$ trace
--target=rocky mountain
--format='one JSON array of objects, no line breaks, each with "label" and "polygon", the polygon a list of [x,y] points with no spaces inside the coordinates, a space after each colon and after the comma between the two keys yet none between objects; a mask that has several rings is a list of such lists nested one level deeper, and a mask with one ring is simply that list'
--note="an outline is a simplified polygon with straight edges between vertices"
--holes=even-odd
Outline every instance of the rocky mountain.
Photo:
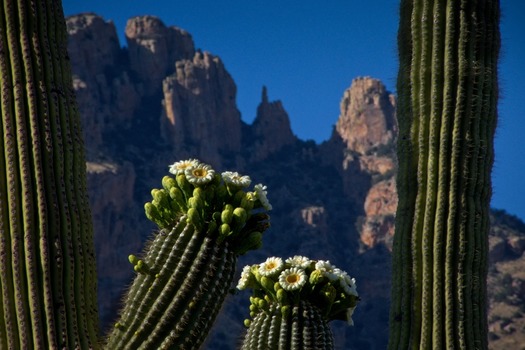
[{"label": "rocky mountain", "polygon": [[[168,165],[179,159],[198,158],[220,171],[236,170],[250,175],[254,181],[267,184],[273,209],[271,213],[272,227],[265,233],[263,249],[240,258],[239,267],[276,255],[286,257],[298,254],[330,261],[356,277],[362,301],[355,311],[355,327],[333,322],[337,349],[384,349],[387,343],[391,269],[390,262],[397,197],[395,185],[395,143],[397,132],[394,97],[379,80],[367,77],[355,78],[343,95],[340,115],[330,139],[320,144],[298,139],[291,129],[288,115],[281,101],[270,101],[264,86],[253,124],[244,123],[236,105],[236,85],[220,58],[210,53],[196,49],[190,34],[178,27],[168,27],[153,15],[130,18],[125,29],[127,47],[120,47],[114,24],[94,14],[81,14],[67,19],[69,38],[68,46],[74,76],[73,82],[83,123],[87,158],[88,184],[94,223],[99,279],[99,306],[103,328],[110,327],[120,305],[120,297],[134,274],[126,256],[138,252],[155,228],[143,215],[143,203],[149,200],[151,188],[158,187]],[[523,300],[525,281],[523,273],[525,244],[525,224],[503,212],[494,212],[490,241],[492,265],[489,278],[491,346],[495,349],[525,337]],[[235,349],[243,331],[242,320],[247,316],[248,296],[241,293],[229,298],[205,348],[212,349]]]}]

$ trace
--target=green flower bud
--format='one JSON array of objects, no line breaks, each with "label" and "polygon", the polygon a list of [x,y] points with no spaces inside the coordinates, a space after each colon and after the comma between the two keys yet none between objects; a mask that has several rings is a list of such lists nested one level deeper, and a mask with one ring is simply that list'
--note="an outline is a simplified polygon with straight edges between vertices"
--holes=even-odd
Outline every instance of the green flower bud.
[{"label": "green flower bud", "polygon": [[[232,220],[233,216],[233,207],[229,204],[227,204],[221,214],[221,221],[226,224],[230,224]],[[230,206],[231,208],[231,209],[229,208]]]},{"label": "green flower bud", "polygon": [[248,196],[244,196],[241,201],[240,206],[241,207],[245,209],[246,211],[250,211],[254,206],[254,201],[253,201],[248,198]]},{"label": "green flower bud", "polygon": [[231,234],[231,230],[230,225],[229,225],[225,223],[220,226],[220,234],[225,236],[229,236],[227,235]]},{"label": "green flower bud", "polygon": [[275,282],[274,287],[274,291],[277,292],[279,290],[283,289],[279,282]]},{"label": "green flower bud", "polygon": [[261,277],[262,277],[259,272],[259,266],[257,265],[252,265],[250,269],[251,274],[253,275],[258,283],[261,283]]},{"label": "green flower bud", "polygon": [[164,176],[162,179],[162,185],[165,190],[169,192],[168,193],[170,192],[171,188],[176,187],[177,187],[177,183],[176,183],[175,179],[170,176]]},{"label": "green flower bud", "polygon": [[264,299],[260,299],[258,305],[259,308],[263,310],[267,310],[268,308],[268,302]]},{"label": "green flower bud", "polygon": [[244,326],[247,328],[249,328],[251,324],[251,320],[247,319],[245,319],[244,322]]},{"label": "green flower bud", "polygon": [[128,257],[129,262],[133,265],[136,266],[139,261],[139,260],[135,255],[131,254]]},{"label": "green flower bud", "polygon": [[165,226],[165,222],[158,209],[153,203],[149,202],[148,202],[144,205],[146,217],[153,222],[157,224],[160,228],[164,228]]},{"label": "green flower bud", "polygon": [[191,208],[200,209],[204,208],[204,204],[203,200],[199,197],[190,197],[188,200],[188,208]]},{"label": "green flower bud", "polygon": [[168,212],[171,208],[169,201],[169,197],[168,193],[164,190],[160,190],[153,190],[152,192],[153,200],[153,204],[155,204],[159,207],[159,211],[167,210]]},{"label": "green flower bud", "polygon": [[179,207],[178,211],[180,211],[184,212],[187,210],[187,206],[182,192],[179,188],[173,187],[169,190],[169,195],[172,200],[173,198],[173,203],[174,203]]},{"label": "green flower bud", "polygon": [[151,190],[150,193],[153,199],[155,199],[156,193],[161,190],[155,188]]},{"label": "green flower bud", "polygon": [[187,198],[191,197],[193,191],[192,190],[192,186],[187,180],[184,174],[180,174],[176,176],[176,181],[179,187],[183,193],[186,199]]},{"label": "green flower bud", "polygon": [[260,282],[263,288],[270,292],[273,292],[274,283],[275,283],[271,278],[264,276],[262,276]]},{"label": "green flower bud", "polygon": [[149,273],[149,269],[145,262],[143,260],[139,260],[133,269],[137,272],[140,273]]},{"label": "green flower bud", "polygon": [[279,289],[276,294],[277,300],[282,304],[287,304],[288,300],[288,296],[285,290],[283,289]]},{"label": "green flower bud", "polygon": [[240,226],[238,227],[242,227],[246,221],[248,215],[245,209],[241,207],[237,207],[233,212],[233,218],[236,224]]},{"label": "green flower bud", "polygon": [[187,222],[191,223],[192,224],[198,229],[200,229],[202,226],[202,220],[197,209],[193,208],[189,208],[187,214]]},{"label": "green flower bud", "polygon": [[324,277],[322,271],[318,270],[314,270],[310,275],[310,276],[309,280],[310,284],[315,285],[323,281],[324,279]]},{"label": "green flower bud", "polygon": [[286,305],[285,305],[281,307],[281,313],[283,317],[283,318],[287,319],[291,312],[291,310],[290,306]]},{"label": "green flower bud", "polygon": [[203,201],[205,196],[205,191],[200,187],[195,187],[193,191],[193,197],[201,198]]}]

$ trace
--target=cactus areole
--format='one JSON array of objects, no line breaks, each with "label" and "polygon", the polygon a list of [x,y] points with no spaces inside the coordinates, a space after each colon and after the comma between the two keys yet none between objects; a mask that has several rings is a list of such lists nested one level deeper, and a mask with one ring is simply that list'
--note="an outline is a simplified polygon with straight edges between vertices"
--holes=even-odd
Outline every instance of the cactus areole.
[{"label": "cactus areole", "polygon": [[393,279],[389,345],[389,349],[487,349],[487,328],[486,289],[491,171],[493,160],[493,138],[496,124],[498,91],[497,64],[500,44],[499,23],[499,0],[472,1],[468,0],[449,1],[441,0],[401,0],[398,46],[399,44],[398,107],[399,135],[397,148],[399,164],[397,184],[399,198],[393,252]]},{"label": "cactus areole", "polygon": [[232,283],[237,256],[262,245],[262,233],[269,227],[267,211],[271,209],[266,193],[266,187],[260,184],[254,186],[253,191],[247,190],[252,180],[247,176],[232,172],[216,173],[210,166],[193,159],[174,163],[170,168],[171,176],[165,176],[162,180],[162,188],[152,190],[152,201],[145,204],[146,216],[158,225],[160,230],[153,238],[141,258],[130,254],[129,259],[137,275],[126,297],[121,316],[107,339],[107,349],[198,349],[205,339]]}]

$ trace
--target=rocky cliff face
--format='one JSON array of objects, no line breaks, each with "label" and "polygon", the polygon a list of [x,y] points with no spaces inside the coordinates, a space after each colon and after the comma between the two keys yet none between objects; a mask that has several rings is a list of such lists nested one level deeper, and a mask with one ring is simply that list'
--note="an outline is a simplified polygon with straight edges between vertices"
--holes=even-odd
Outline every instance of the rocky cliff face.
[{"label": "rocky cliff face", "polygon": [[163,79],[174,71],[174,63],[179,60],[184,59],[191,59],[195,53],[194,44],[191,35],[182,29],[175,27],[166,27],[162,21],[156,17],[152,16],[142,16],[129,19],[126,26],[125,32],[128,48],[128,53],[130,68],[136,75],[142,86],[142,90],[143,94],[149,96],[159,92]]},{"label": "rocky cliff face", "polygon": [[[289,256],[299,254],[330,261],[356,276],[363,299],[355,314],[355,328],[333,323],[337,348],[382,349],[386,348],[390,289],[390,251],[392,244],[397,196],[395,185],[396,162],[394,148],[397,131],[394,98],[380,81],[367,77],[355,79],[342,98],[340,116],[331,138],[320,145],[299,140],[293,133],[282,101],[270,101],[265,87],[253,125],[244,123],[236,106],[236,87],[223,62],[211,53],[196,51],[190,34],[179,28],[165,26],[158,18],[151,16],[134,17],[128,21],[126,29],[127,49],[121,48],[113,24],[92,13],[68,17],[69,48],[79,108],[82,117],[88,160],[88,182],[94,223],[99,277],[99,305],[103,327],[108,327],[117,313],[122,293],[133,275],[126,256],[137,253],[154,228],[143,215],[143,203],[148,200],[151,188],[160,186],[160,180],[167,171],[167,165],[179,159],[195,157],[212,164],[218,171],[233,170],[249,173],[254,181],[267,184],[272,207],[272,228],[264,235],[264,248],[240,259],[239,266],[263,260],[272,255]],[[492,295],[491,339],[499,345],[510,334],[525,334],[514,322],[524,318],[518,303],[510,308],[504,296],[512,294],[516,303],[522,299],[525,278],[518,274],[516,266],[523,266],[525,225],[511,224],[502,213],[491,237],[491,257],[495,263],[491,275],[495,285],[508,286]],[[234,349],[243,330],[242,320],[247,314],[247,296],[241,294],[229,299],[207,345],[208,349]],[[511,235],[508,226],[514,227]]]},{"label": "rocky cliff face", "polygon": [[220,59],[207,52],[198,52],[190,59],[177,60],[175,73],[164,78],[163,83],[163,112],[161,118],[161,137],[175,149],[207,161],[213,164],[222,164],[226,159],[225,155],[231,155],[238,154],[241,149],[241,121],[240,114],[236,106],[236,86]]}]

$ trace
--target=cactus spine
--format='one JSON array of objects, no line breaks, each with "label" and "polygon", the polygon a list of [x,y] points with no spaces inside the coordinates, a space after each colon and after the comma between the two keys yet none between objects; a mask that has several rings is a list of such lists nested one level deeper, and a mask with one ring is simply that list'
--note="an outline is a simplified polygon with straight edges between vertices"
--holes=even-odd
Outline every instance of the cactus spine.
[{"label": "cactus spine", "polygon": [[399,197],[393,258],[393,280],[389,349],[425,348],[446,349],[487,349],[486,296],[488,213],[491,189],[490,174],[493,161],[493,136],[496,122],[497,86],[497,62],[500,44],[499,29],[499,1],[401,0],[399,36],[398,115],[400,133],[398,141],[399,174],[397,182]]},{"label": "cactus spine", "polygon": [[66,28],[60,1],[25,1],[3,0],[0,12],[0,126],[2,130],[0,143],[0,208],[0,298],[2,307],[0,311],[0,349],[97,348],[98,316],[96,300],[96,277],[91,218],[87,197],[84,153],[79,115],[76,108],[67,51]]},{"label": "cactus spine", "polygon": [[327,261],[315,261],[299,255],[284,261],[280,258],[272,257],[258,265],[246,266],[243,271],[237,288],[241,290],[248,288],[253,288],[253,295],[250,299],[250,315],[253,320],[244,320],[248,329],[242,344],[242,350],[284,349],[303,350],[333,349],[333,338],[328,322],[337,319],[353,324],[352,314],[359,300],[354,279],[345,272],[332,265]]},{"label": "cactus spine", "polygon": [[210,167],[195,160],[176,162],[171,168],[174,177],[167,176],[162,179],[163,189],[152,189],[153,200],[145,205],[146,215],[162,229],[149,244],[142,259],[132,255],[128,258],[138,274],[127,294],[121,317],[108,337],[107,349],[165,349],[169,348],[196,349],[201,345],[221,307],[233,279],[237,256],[261,245],[262,233],[268,226],[266,210],[271,209],[264,186],[256,184],[254,192],[244,190],[252,182],[248,177],[229,172],[218,175]]}]

